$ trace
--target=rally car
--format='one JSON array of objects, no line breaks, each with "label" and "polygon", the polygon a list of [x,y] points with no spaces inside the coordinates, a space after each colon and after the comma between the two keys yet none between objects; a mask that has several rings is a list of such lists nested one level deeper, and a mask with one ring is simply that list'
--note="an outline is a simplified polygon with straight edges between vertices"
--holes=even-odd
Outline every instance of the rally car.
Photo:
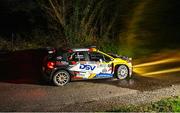
[{"label": "rally car", "polygon": [[48,49],[48,53],[49,53],[45,59],[44,60],[42,70],[43,70],[43,74],[46,80],[51,81],[54,85],[59,86],[63,86],[65,85],[72,80],[83,79],[95,79],[108,78],[112,78],[114,77],[118,79],[123,79],[130,78],[132,74],[132,67],[131,58],[120,56],[113,54],[107,54],[99,50],[94,47],[89,47],[91,48],[86,48],[66,49]]}]

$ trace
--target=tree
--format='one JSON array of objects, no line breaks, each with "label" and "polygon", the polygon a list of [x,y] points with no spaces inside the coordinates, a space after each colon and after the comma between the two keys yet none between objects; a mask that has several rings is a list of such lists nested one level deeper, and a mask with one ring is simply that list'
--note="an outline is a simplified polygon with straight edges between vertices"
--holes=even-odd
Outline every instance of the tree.
[{"label": "tree", "polygon": [[[118,16],[114,16],[111,20],[112,16],[106,15],[108,11],[110,15],[110,12],[109,10],[106,10],[109,8],[108,5],[110,1],[102,0],[52,0],[48,0],[46,1],[42,0],[38,0],[38,2],[41,6],[48,16],[48,20],[50,20],[51,24],[54,29],[59,30],[63,33],[65,41],[65,43],[66,41],[68,46],[80,46],[89,44],[89,45],[98,43],[99,39],[103,40],[103,38],[108,37],[115,22],[117,18],[116,17]],[[116,15],[117,15],[118,12],[112,13]],[[115,2],[110,2],[113,3],[117,3]],[[112,6],[111,9],[113,8]]]}]

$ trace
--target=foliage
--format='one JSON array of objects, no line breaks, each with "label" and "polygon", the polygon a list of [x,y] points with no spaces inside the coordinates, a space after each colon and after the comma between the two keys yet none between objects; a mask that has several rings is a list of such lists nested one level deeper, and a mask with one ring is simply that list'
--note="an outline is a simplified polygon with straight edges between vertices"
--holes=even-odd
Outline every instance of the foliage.
[{"label": "foliage", "polygon": [[11,48],[11,43],[8,41],[1,38],[0,39],[0,48],[3,50],[10,50]]},{"label": "foliage", "polygon": [[0,34],[2,42],[0,45],[1,49],[6,48],[11,49],[11,34],[14,33],[14,49],[21,49],[41,47],[51,46],[56,47],[84,47],[88,45],[96,45],[100,49],[106,52],[112,52],[133,57],[137,57],[150,54],[154,52],[158,52],[163,49],[173,49],[180,48],[179,41],[180,32],[179,31],[179,14],[180,2],[175,0],[172,2],[169,0],[108,0],[30,0],[26,1],[22,0],[2,0],[0,4],[2,6],[0,22],[1,33]]},{"label": "foliage", "polygon": [[[122,17],[121,15],[128,15],[125,17],[128,17],[129,13],[126,13],[130,11],[130,10],[125,8],[127,5],[130,7],[134,7],[127,3],[130,1],[121,1],[117,0],[113,2],[102,0],[99,1],[95,0],[86,0],[88,1],[84,2],[81,0],[76,0],[75,3],[71,1],[67,4],[71,4],[62,6],[61,4],[55,6],[54,3],[52,6],[52,2],[53,1],[49,0],[50,4],[48,5],[46,2],[45,6],[41,6],[44,8],[49,10],[46,10],[50,16],[51,20],[56,20],[51,23],[54,27],[58,27],[53,24],[59,23],[61,27],[62,32],[64,32],[64,36],[66,39],[67,45],[71,47],[81,47],[89,45],[95,45],[99,48],[105,51],[112,51],[116,53],[119,53],[119,51],[115,51],[119,49],[119,43],[117,43],[119,38],[119,36],[118,35],[122,27],[117,25],[122,25],[123,27],[123,23],[124,22],[120,21]],[[63,8],[67,14],[66,9],[69,9],[68,16],[63,15],[58,17],[61,13]],[[119,5],[123,7],[124,12],[123,11],[119,9]],[[51,6],[56,8],[57,9],[47,8],[48,6],[50,7]],[[41,5],[44,3],[40,2]],[[55,1],[56,4],[58,0]],[[68,7],[73,7],[71,8],[66,8]],[[113,11],[115,13],[110,13]],[[133,2],[130,3],[133,4]],[[63,22],[61,21],[64,20]],[[56,29],[58,28],[53,28]]]},{"label": "foliage", "polygon": [[135,105],[123,106],[116,108],[115,108],[111,111],[122,112],[180,112],[180,97],[172,97],[174,98],[163,99],[157,102],[149,104],[136,106]]},{"label": "foliage", "polygon": [[[71,0],[67,1],[63,0],[61,2],[58,0],[47,0],[47,2],[42,1],[38,1],[44,11],[49,15],[49,19],[54,27],[54,29],[59,29],[57,28],[61,27],[61,32],[64,32],[64,37],[66,38],[66,42],[68,42],[68,46],[83,46],[95,44],[101,48],[101,47],[102,46],[98,44],[105,42],[109,42],[108,44],[112,41],[118,39],[118,35],[120,30],[121,30],[121,26],[116,26],[119,25],[123,25],[123,23],[119,20],[121,19],[121,15],[128,15],[130,10],[124,7],[128,5],[130,6],[128,7],[133,7],[134,2],[127,1],[121,0],[122,1],[117,0],[113,1],[113,2],[109,0],[77,0],[75,1]],[[119,8],[119,4],[122,8],[123,6],[125,11],[127,12],[122,12]],[[120,5],[124,3],[124,6]],[[55,24],[59,24],[60,25],[55,25]]]}]

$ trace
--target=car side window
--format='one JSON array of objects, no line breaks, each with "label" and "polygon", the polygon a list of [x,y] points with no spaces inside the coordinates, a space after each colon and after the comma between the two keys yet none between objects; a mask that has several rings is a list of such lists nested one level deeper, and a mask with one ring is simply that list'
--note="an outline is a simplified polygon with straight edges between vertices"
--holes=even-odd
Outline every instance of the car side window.
[{"label": "car side window", "polygon": [[98,60],[103,59],[103,56],[100,54],[96,52],[90,52],[89,55],[90,61],[100,61]]},{"label": "car side window", "polygon": [[110,62],[111,60],[111,58],[105,55],[104,56],[105,61]]},{"label": "car side window", "polygon": [[64,53],[63,56],[63,61],[68,61],[71,55],[71,54],[67,52],[68,53]]},{"label": "car side window", "polygon": [[90,57],[90,61],[100,61],[100,59],[104,61],[104,56],[102,54],[95,52],[90,52],[89,57]]},{"label": "car side window", "polygon": [[75,57],[76,60],[81,61],[85,61],[85,57],[83,53],[84,52],[76,52]]},{"label": "car side window", "polygon": [[71,53],[71,54],[68,59],[68,60],[73,61],[87,61],[86,53],[82,51],[78,52]]},{"label": "car side window", "polygon": [[107,62],[112,61],[110,60],[112,59],[107,56],[97,52],[90,52],[89,57],[90,57],[90,61],[100,61],[101,60]]}]

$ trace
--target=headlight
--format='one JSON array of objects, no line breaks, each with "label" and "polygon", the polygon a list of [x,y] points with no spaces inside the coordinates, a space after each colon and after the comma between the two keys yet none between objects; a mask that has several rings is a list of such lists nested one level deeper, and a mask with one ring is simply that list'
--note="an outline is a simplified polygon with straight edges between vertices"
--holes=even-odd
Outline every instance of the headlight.
[{"label": "headlight", "polygon": [[132,60],[132,58],[129,58],[130,63]]}]

